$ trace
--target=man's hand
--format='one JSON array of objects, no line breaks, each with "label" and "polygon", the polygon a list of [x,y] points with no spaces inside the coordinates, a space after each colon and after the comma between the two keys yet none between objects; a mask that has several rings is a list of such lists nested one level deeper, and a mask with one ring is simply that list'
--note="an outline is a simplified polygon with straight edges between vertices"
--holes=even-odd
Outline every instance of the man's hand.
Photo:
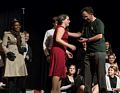
[{"label": "man's hand", "polygon": [[81,38],[77,40],[82,43],[84,42],[88,42],[90,40],[87,38],[82,38],[81,36]]}]

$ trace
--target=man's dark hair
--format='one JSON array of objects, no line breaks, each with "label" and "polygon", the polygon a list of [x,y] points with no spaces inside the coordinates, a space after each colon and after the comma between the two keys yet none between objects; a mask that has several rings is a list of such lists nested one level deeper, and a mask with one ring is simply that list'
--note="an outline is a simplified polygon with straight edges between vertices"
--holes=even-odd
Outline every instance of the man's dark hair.
[{"label": "man's dark hair", "polygon": [[90,14],[94,14],[93,8],[91,7],[85,7],[81,10],[81,14],[82,13],[85,11]]}]

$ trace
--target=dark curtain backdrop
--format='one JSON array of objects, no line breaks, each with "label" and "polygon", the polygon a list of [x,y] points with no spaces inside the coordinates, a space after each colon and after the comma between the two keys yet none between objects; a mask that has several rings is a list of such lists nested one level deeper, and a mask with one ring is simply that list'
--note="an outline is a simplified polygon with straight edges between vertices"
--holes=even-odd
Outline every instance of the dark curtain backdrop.
[{"label": "dark curtain backdrop", "polygon": [[[70,31],[75,32],[79,31],[82,23],[82,19],[80,15],[80,10],[85,6],[92,6],[95,12],[95,15],[103,21],[105,25],[105,36],[106,40],[109,40],[112,45],[113,49],[116,53],[116,55],[120,57],[120,50],[118,42],[119,36],[119,24],[116,23],[120,21],[118,18],[120,15],[115,13],[119,11],[119,9],[117,8],[116,2],[111,1],[110,0],[108,4],[104,3],[104,1],[100,0],[84,0],[70,1],[66,0],[61,1],[55,0],[54,1],[48,0],[49,1],[45,0],[41,1],[37,2],[32,2],[30,1],[28,2],[34,4],[32,5],[27,3],[23,4],[25,5],[25,12],[24,16],[21,8],[5,8],[0,9],[0,37],[2,38],[4,31],[8,29],[8,25],[10,20],[13,18],[17,18],[21,20],[24,25],[24,30],[28,31],[30,33],[30,37],[29,44],[31,46],[33,53],[33,60],[31,70],[32,68],[31,74],[32,72],[32,87],[35,88],[40,89],[41,87],[41,77],[43,72],[41,72],[44,67],[44,62],[42,59],[43,55],[43,51],[42,44],[45,32],[52,27],[51,21],[52,17],[64,13],[69,15],[71,20],[70,27]],[[69,42],[73,43],[74,40],[70,40]],[[117,59],[118,63],[120,62],[119,59]],[[113,5],[114,3],[116,6],[112,7]]]}]

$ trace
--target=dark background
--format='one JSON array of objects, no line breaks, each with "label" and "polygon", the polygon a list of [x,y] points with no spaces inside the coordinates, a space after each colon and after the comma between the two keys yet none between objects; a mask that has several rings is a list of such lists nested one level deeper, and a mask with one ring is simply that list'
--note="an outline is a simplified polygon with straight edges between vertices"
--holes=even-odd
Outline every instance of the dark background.
[{"label": "dark background", "polygon": [[[51,29],[52,27],[51,21],[52,17],[59,15],[64,13],[69,15],[71,20],[70,27],[70,31],[75,32],[79,31],[80,28],[82,23],[80,14],[80,10],[85,6],[92,6],[94,10],[95,14],[95,16],[99,18],[104,22],[105,26],[105,37],[111,44],[113,49],[116,54],[118,63],[119,63],[119,58],[118,58],[120,54],[119,41],[119,23],[120,19],[119,18],[120,14],[118,14],[119,12],[118,2],[114,0],[109,0],[105,2],[105,0],[61,0],[42,0],[38,1],[19,1],[3,3],[0,9],[0,34],[1,38],[2,38],[4,31],[8,29],[8,25],[11,19],[12,20],[13,18],[17,18],[21,20],[21,21],[24,25],[24,30],[28,31],[30,34],[30,38],[29,43],[32,48],[33,54],[33,61],[32,72],[33,84],[34,88],[40,88],[39,83],[40,85],[41,72],[41,68],[43,63],[45,63],[41,60],[43,55],[42,44],[43,40],[46,30]],[[25,8],[24,15],[22,9],[22,8],[24,7]]]}]

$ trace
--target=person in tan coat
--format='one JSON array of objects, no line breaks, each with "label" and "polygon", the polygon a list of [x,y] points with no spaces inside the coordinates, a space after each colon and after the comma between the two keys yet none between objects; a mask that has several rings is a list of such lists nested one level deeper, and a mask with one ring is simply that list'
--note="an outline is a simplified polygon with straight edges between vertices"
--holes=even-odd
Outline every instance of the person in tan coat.
[{"label": "person in tan coat", "polygon": [[6,56],[6,61],[5,70],[4,77],[7,77],[8,79],[8,89],[9,93],[18,93],[20,92],[25,93],[25,79],[28,74],[27,73],[26,65],[25,64],[24,57],[23,55],[26,50],[25,45],[25,39],[24,35],[21,31],[21,25],[19,21],[15,19],[11,22],[10,27],[11,28],[10,31],[5,31],[4,33],[2,45],[4,51]]}]

